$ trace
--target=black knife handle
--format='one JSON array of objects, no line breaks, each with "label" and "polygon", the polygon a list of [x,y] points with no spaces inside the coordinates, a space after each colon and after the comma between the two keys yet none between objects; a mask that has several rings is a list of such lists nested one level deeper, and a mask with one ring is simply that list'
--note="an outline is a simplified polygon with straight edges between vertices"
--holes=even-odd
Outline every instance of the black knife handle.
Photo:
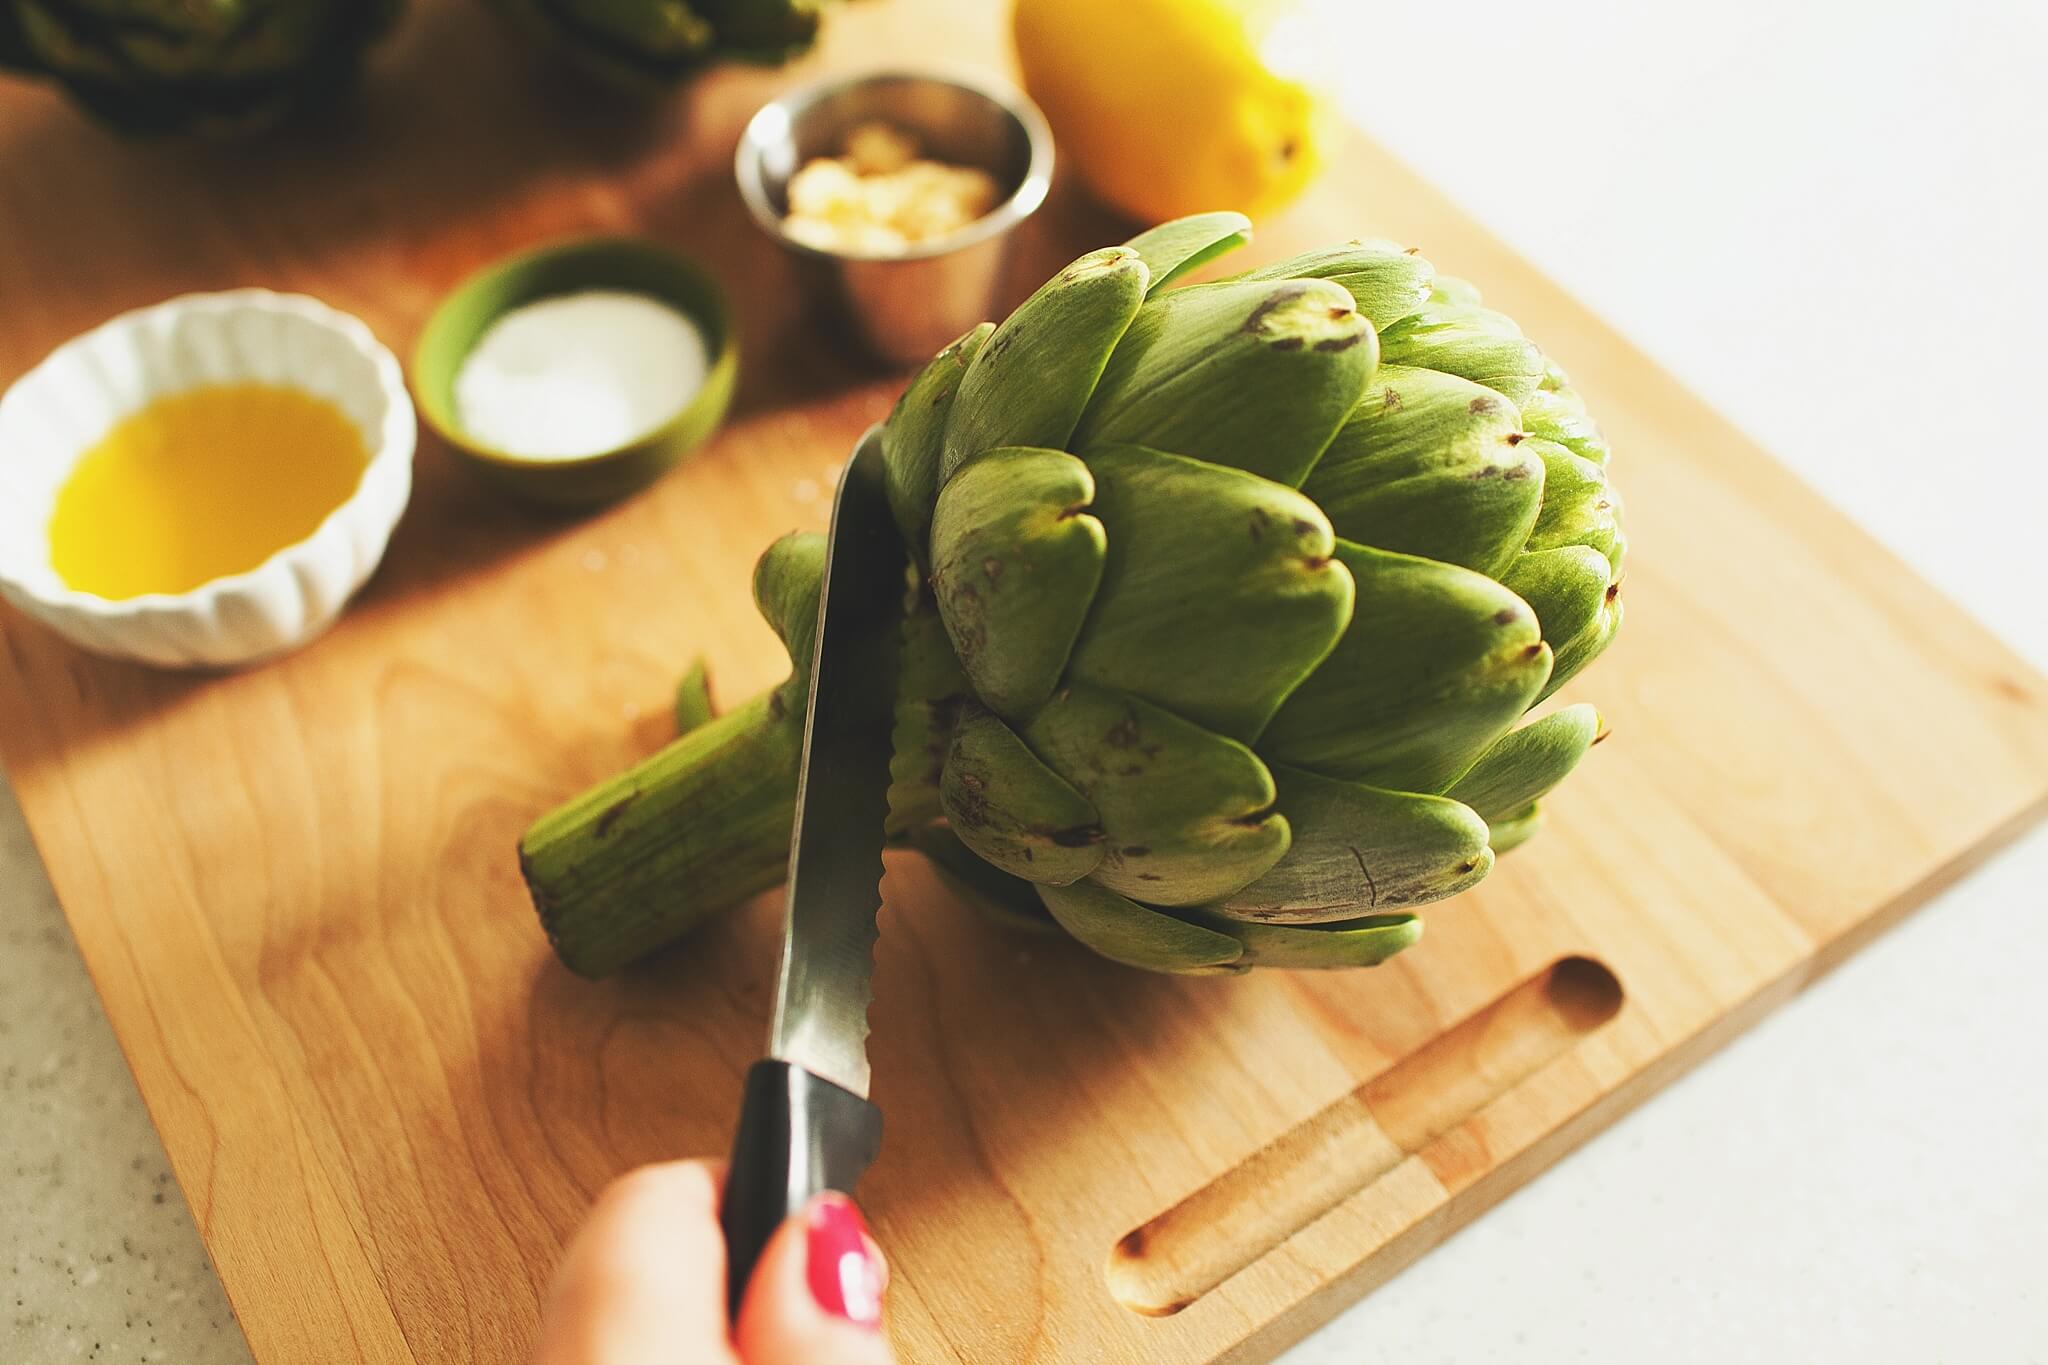
[{"label": "black knife handle", "polygon": [[735,1319],[754,1266],[773,1233],[818,1194],[829,1189],[850,1195],[877,1154],[881,1135],[882,1112],[867,1100],[792,1063],[767,1058],[750,1067],[719,1217],[727,1244],[729,1307]]}]

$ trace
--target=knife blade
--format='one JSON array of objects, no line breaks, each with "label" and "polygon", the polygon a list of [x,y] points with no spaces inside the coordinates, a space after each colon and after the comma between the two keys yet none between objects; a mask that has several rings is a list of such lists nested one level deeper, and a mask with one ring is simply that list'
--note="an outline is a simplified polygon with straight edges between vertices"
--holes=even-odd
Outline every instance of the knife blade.
[{"label": "knife blade", "polygon": [[827,1188],[850,1195],[879,1147],[880,1113],[868,1100],[867,1016],[877,925],[906,556],[884,492],[878,432],[870,430],[840,480],[829,531],[813,656],[786,893],[784,932],[767,1057],[749,1069],[721,1213],[728,1246],[728,1297],[735,1315],[754,1265],[776,1227]]}]

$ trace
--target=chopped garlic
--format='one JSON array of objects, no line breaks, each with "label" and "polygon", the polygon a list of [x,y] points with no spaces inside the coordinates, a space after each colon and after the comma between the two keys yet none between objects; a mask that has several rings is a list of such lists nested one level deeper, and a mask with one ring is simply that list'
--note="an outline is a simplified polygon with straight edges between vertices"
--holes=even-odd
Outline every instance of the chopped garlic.
[{"label": "chopped garlic", "polygon": [[862,205],[864,192],[861,180],[846,161],[822,158],[806,163],[791,179],[787,188],[791,216],[832,220],[863,216]]},{"label": "chopped garlic", "polygon": [[961,229],[992,210],[998,198],[998,185],[986,171],[917,158],[917,143],[901,131],[877,122],[857,126],[845,140],[845,156],[813,159],[797,171],[788,184],[789,212],[783,223],[791,238],[822,250],[874,255],[894,254]]},{"label": "chopped garlic", "polygon": [[791,237],[821,250],[854,252],[862,254],[893,254],[905,251],[910,243],[903,233],[886,224],[860,221],[844,221],[791,216],[784,224]]},{"label": "chopped garlic", "polygon": [[910,136],[884,123],[870,122],[856,127],[845,139],[846,159],[850,162],[855,173],[862,176],[883,176],[901,170],[916,158],[918,146]]}]

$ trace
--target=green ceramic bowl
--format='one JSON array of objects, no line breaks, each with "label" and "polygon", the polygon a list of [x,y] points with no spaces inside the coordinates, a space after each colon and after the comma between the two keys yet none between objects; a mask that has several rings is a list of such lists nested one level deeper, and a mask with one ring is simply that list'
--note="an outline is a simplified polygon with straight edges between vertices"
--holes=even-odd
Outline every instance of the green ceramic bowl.
[{"label": "green ceramic bowl", "polygon": [[[722,421],[734,391],[738,366],[736,338],[721,289],[704,271],[679,255],[648,241],[626,238],[588,238],[551,245],[500,261],[467,278],[440,303],[419,337],[412,364],[412,380],[419,411],[433,429],[482,477],[524,498],[557,506],[590,506],[614,500],[645,487],[702,443]],[[540,460],[512,455],[485,444],[463,429],[452,393],[460,365],[485,330],[507,311],[545,297],[588,289],[628,289],[659,299],[688,315],[703,332],[710,361],[704,383],[693,399],[667,424],[631,444],[572,458]]]}]

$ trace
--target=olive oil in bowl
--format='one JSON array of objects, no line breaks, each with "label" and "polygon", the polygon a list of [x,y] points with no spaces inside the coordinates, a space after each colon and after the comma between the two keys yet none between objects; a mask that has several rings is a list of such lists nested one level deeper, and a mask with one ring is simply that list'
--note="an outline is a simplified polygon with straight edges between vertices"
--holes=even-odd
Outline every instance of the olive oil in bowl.
[{"label": "olive oil in bowl", "polygon": [[210,581],[256,568],[276,552],[306,539],[357,490],[370,455],[360,430],[333,402],[295,388],[251,382],[209,385],[159,397],[116,423],[79,461],[57,493],[48,533],[52,567],[67,588],[109,599],[188,592]]},{"label": "olive oil in bowl", "polygon": [[377,567],[411,495],[415,414],[399,363],[362,321],[309,297],[252,288],[184,295],[114,317],[60,345],[0,393],[0,598],[85,650],[162,667],[226,669],[278,657],[313,640],[336,622]]}]

